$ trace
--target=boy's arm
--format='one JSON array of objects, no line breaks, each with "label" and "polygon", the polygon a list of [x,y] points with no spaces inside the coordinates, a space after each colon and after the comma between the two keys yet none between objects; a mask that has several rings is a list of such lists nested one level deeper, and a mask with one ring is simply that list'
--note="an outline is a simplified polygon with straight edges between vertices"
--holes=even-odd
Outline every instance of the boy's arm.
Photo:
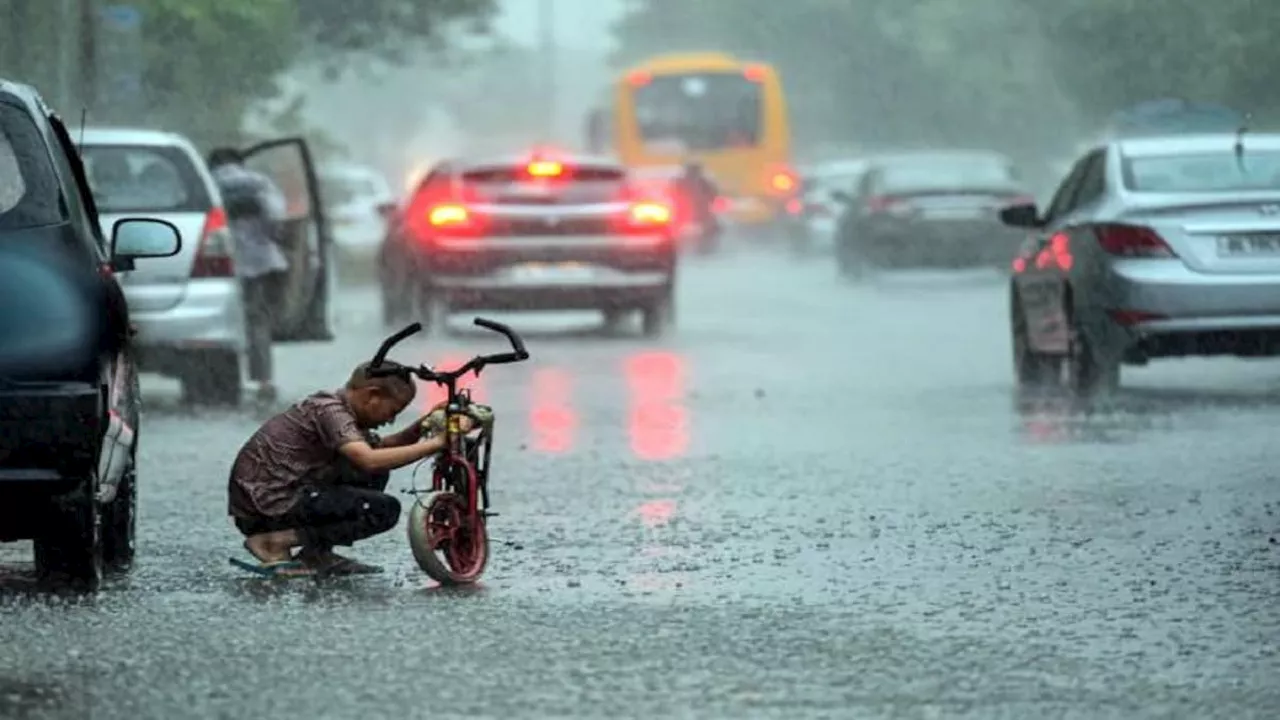
[{"label": "boy's arm", "polygon": [[374,448],[362,440],[349,442],[340,446],[339,451],[362,471],[370,473],[394,470],[424,459],[443,450],[445,446],[444,436],[437,436],[427,439],[419,440],[407,445]]}]

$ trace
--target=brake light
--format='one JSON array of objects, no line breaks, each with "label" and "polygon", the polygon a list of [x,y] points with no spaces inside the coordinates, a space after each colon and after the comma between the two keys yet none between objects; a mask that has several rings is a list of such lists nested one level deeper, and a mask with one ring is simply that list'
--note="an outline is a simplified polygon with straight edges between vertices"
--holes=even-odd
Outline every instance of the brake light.
[{"label": "brake light", "polygon": [[1177,257],[1164,240],[1153,230],[1147,227],[1119,224],[1105,224],[1094,227],[1094,232],[1101,247],[1108,253],[1115,256],[1134,258],[1170,258]]},{"label": "brake light", "polygon": [[786,204],[785,208],[788,213],[792,215],[798,215],[802,213],[805,207],[803,201],[792,197]]},{"label": "brake light", "polygon": [[770,178],[770,184],[773,190],[782,193],[788,193],[792,191],[796,188],[797,182],[795,177],[792,173],[785,171],[778,171]]},{"label": "brake light", "polygon": [[553,161],[532,161],[527,167],[527,172],[532,177],[539,178],[560,177],[563,173],[564,169],[561,163]]},{"label": "brake light", "polygon": [[234,255],[234,239],[232,235],[225,210],[216,206],[207,213],[191,274],[191,278],[230,278],[235,276]]},{"label": "brake light", "polygon": [[896,197],[880,196],[872,196],[867,199],[866,204],[867,210],[874,213],[885,212],[903,212],[910,209],[904,199]]},{"label": "brake light", "polygon": [[459,205],[437,205],[430,210],[428,217],[430,223],[434,228],[464,226],[470,221],[470,215],[466,208]]},{"label": "brake light", "polygon": [[672,219],[672,210],[665,205],[654,202],[639,202],[632,205],[629,210],[629,222],[634,227],[656,228],[668,225]]}]

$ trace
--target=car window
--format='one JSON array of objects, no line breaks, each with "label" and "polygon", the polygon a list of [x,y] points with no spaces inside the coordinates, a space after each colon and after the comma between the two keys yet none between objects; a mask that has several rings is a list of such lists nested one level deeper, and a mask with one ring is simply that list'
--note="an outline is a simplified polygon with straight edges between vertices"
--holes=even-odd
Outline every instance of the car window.
[{"label": "car window", "polygon": [[98,209],[103,213],[152,212],[206,212],[212,204],[203,179],[187,154],[181,148],[170,146],[150,146],[93,144],[82,148],[82,158]]},{"label": "car window", "polygon": [[1127,157],[1123,162],[1123,174],[1126,187],[1129,191],[1162,193],[1173,192],[1213,193],[1280,189],[1280,151],[1247,150],[1240,159],[1229,149],[1225,151]]},{"label": "car window", "polygon": [[564,204],[605,203],[621,198],[628,180],[626,173],[621,168],[583,166],[563,168],[563,174],[555,177],[530,177],[524,165],[475,168],[461,174],[463,198],[499,204]]},{"label": "car window", "polygon": [[1089,157],[1088,155],[1078,160],[1056,192],[1045,214],[1044,218],[1047,223],[1053,223],[1068,211],[1071,202],[1078,188],[1088,164]]},{"label": "car window", "polygon": [[959,160],[939,159],[923,159],[918,161],[912,161],[890,164],[884,168],[882,182],[884,190],[888,192],[903,192],[978,188],[985,189],[1013,189],[1017,184],[1017,179],[1009,163],[994,159]]},{"label": "car window", "polygon": [[34,227],[60,223],[66,219],[60,185],[42,136],[37,126],[25,109],[0,100],[0,230]]},{"label": "car window", "polygon": [[1106,189],[1106,156],[1104,151],[1098,150],[1090,154],[1081,177],[1079,187],[1070,204],[1069,213],[1102,197]]}]

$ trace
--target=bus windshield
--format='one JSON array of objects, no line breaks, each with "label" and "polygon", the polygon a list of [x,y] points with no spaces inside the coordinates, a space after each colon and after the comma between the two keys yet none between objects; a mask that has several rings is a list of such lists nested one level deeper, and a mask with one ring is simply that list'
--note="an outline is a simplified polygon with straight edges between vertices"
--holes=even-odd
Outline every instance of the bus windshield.
[{"label": "bus windshield", "polygon": [[642,139],[651,152],[668,152],[703,151],[755,146],[761,141],[762,109],[762,88],[739,73],[713,72],[706,73],[654,76],[650,82],[634,90],[636,117]]}]

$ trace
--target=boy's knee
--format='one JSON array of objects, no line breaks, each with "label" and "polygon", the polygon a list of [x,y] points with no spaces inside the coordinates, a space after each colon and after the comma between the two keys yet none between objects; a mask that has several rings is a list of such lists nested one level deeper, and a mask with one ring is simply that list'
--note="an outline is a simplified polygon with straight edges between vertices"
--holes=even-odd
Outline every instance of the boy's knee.
[{"label": "boy's knee", "polygon": [[368,507],[366,511],[371,525],[376,528],[379,533],[392,529],[398,523],[401,513],[401,504],[399,500],[391,495],[384,494],[368,501]]}]

